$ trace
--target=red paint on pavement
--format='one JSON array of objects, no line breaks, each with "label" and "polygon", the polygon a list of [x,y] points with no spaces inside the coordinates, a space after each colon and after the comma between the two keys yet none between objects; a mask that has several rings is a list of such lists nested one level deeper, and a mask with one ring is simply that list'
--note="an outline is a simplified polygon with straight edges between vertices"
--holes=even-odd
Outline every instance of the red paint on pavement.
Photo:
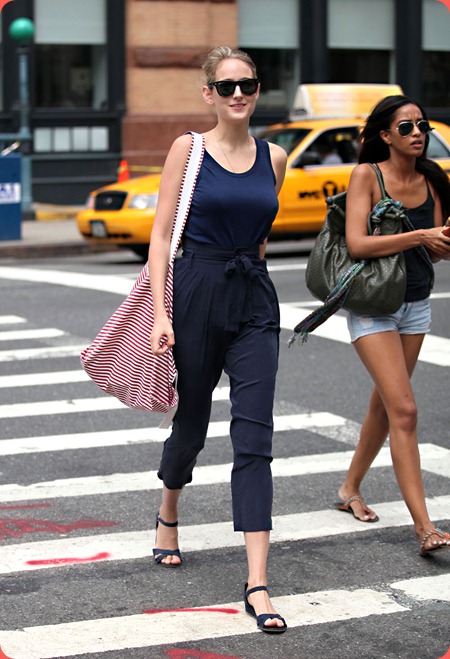
[{"label": "red paint on pavement", "polygon": [[39,532],[63,534],[67,534],[72,531],[87,528],[111,527],[118,524],[112,521],[86,520],[80,520],[67,524],[63,524],[46,520],[22,518],[23,519],[8,518],[4,518],[0,520],[0,539],[13,538],[19,538],[26,534],[38,533]]},{"label": "red paint on pavement", "polygon": [[[443,656],[438,659],[450,659],[450,646],[447,652],[444,656]],[[450,0],[447,1],[450,2]]]},{"label": "red paint on pavement", "polygon": [[208,607],[202,608],[185,608],[163,609],[153,609],[144,611],[145,614],[153,614],[169,612],[200,612],[198,611],[207,612],[219,613],[232,614],[236,614],[241,612],[237,609],[220,608]]},{"label": "red paint on pavement", "polygon": [[45,559],[39,559],[26,561],[26,565],[37,566],[53,565],[74,564],[87,563],[106,559],[110,557],[110,554],[106,552],[102,552],[92,557],[82,558],[69,557],[65,558]]},{"label": "red paint on pavement", "polygon": [[168,658],[171,659],[240,659],[237,657],[232,657],[228,655],[217,654],[213,653],[196,650],[184,649],[167,649],[166,652]]},{"label": "red paint on pavement", "polygon": [[[1,648],[0,649],[0,659],[11,659],[13,658],[9,657],[5,654]],[[1,12],[1,7],[0,10]]]},{"label": "red paint on pavement", "polygon": [[[450,13],[450,0],[437,0],[437,1],[442,3],[446,6]],[[445,656],[446,659],[448,655],[448,652]]]}]

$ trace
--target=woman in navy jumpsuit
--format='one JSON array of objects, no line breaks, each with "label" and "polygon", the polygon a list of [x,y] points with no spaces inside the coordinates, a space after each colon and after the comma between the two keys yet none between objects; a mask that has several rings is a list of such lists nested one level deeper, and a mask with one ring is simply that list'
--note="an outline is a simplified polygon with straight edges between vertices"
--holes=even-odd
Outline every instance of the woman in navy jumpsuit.
[{"label": "woman in navy jumpsuit", "polygon": [[176,525],[178,520],[177,502],[184,486],[190,482],[198,454],[204,446],[211,410],[212,393],[224,371],[230,379],[231,420],[230,431],[234,456],[231,484],[232,491],[234,530],[244,532],[248,563],[245,603],[247,613],[257,618],[257,626],[265,632],[285,632],[286,623],[272,608],[267,590],[266,567],[271,526],[272,484],[271,474],[273,421],[272,414],[278,357],[279,313],[277,297],[264,259],[266,241],[278,209],[277,195],[283,182],[286,165],[286,153],[279,147],[251,137],[247,130],[260,91],[255,67],[247,53],[219,46],[210,52],[203,66],[206,82],[202,90],[204,101],[217,111],[217,126],[204,134],[205,151],[182,240],[182,258],[176,261],[174,273],[174,314],[172,327],[164,308],[164,285],[168,262],[171,230],[181,180],[191,141],[189,134],[179,137],[172,146],[164,167],[149,254],[149,269],[155,309],[155,322],[151,337],[152,351],[158,355],[173,348],[178,375],[179,404],[170,437],[166,440],[158,476],[163,480],[163,496],[157,519],[157,539],[154,554],[157,565],[176,568],[181,562]]}]

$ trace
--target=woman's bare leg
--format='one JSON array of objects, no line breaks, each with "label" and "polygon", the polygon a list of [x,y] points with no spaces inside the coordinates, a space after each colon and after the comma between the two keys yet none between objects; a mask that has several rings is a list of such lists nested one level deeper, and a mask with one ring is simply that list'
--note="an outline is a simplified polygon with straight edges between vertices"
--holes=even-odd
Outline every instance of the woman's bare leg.
[{"label": "woman's bare leg", "polygon": [[[183,489],[169,489],[163,486],[162,500],[159,512],[160,517],[168,523],[172,523],[178,521],[178,501]],[[177,527],[169,527],[159,524],[156,533],[156,541],[155,546],[160,549],[165,549],[169,550],[178,548],[178,531]],[[179,556],[169,555],[162,559],[161,563],[172,564],[181,564]]]},{"label": "woman's bare leg", "polygon": [[[384,443],[389,431],[389,423],[385,407],[375,386],[371,394],[368,412],[362,425],[359,440],[346,477],[338,492],[340,498],[345,501],[356,495],[360,495],[360,486],[365,476]],[[355,500],[350,504],[354,514],[358,519],[365,521],[376,518],[375,512],[369,509],[370,512],[366,513],[361,500]]]},{"label": "woman's bare leg", "polygon": [[[384,332],[363,337],[354,342],[357,353],[373,379],[389,420],[390,448],[397,480],[405,502],[412,516],[416,532],[420,540],[428,532],[435,528],[430,519],[426,507],[417,437],[417,409],[409,378],[417,361],[424,335],[400,335],[396,332]],[[362,473],[367,464],[357,462],[354,472]],[[440,540],[433,536],[428,544],[446,544],[448,540]],[[381,430],[374,441],[373,454],[380,441]]]},{"label": "woman's bare leg", "polygon": [[[267,586],[267,576],[266,571],[269,546],[270,531],[262,531],[260,532],[248,532],[244,533],[247,554],[248,566],[248,589],[258,586]],[[253,606],[257,615],[265,613],[276,613],[270,601],[269,594],[265,591],[258,591],[251,594],[248,598],[249,603]],[[280,620],[275,618],[269,619],[265,622],[265,626],[277,626],[282,627],[284,623]]]}]

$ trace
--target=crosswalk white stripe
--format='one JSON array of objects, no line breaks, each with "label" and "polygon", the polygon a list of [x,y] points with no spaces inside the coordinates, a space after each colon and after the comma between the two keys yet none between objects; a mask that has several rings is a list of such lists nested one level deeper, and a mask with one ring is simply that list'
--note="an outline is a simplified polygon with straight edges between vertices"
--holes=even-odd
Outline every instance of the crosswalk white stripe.
[{"label": "crosswalk white stripe", "polygon": [[60,384],[79,383],[77,382],[89,381],[89,377],[83,369],[79,368],[75,370],[33,373],[26,373],[18,375],[12,375],[0,376],[0,388],[6,388],[25,387],[34,386],[32,387]]},{"label": "crosswalk white stripe", "polygon": [[59,337],[67,334],[63,331],[55,328],[43,328],[39,329],[20,330],[8,331],[0,331],[0,341],[18,341]]},{"label": "crosswalk white stripe", "polygon": [[37,270],[29,268],[0,267],[0,278],[17,281],[26,281],[34,283],[44,283],[84,289],[101,291],[126,296],[130,292],[133,282],[123,277],[111,275],[97,275],[88,273],[51,270]]},{"label": "crosswalk white stripe", "polygon": [[99,411],[124,408],[123,403],[112,397],[95,397],[97,398],[67,400],[18,404],[6,405],[0,406],[0,418],[21,418],[31,416],[38,416]]},{"label": "crosswalk white stripe", "polygon": [[[61,565],[107,561],[132,560],[149,557],[154,543],[154,531],[146,530],[118,533],[105,533],[87,536],[67,537],[50,540],[26,543],[21,543],[0,547],[0,574],[7,574],[45,569],[56,569]],[[411,518],[403,500],[381,503],[370,503],[381,518],[376,524],[365,524],[357,521],[349,514],[344,514],[331,508],[302,513],[274,516],[271,543],[293,542],[360,533],[367,533],[375,530],[411,526]],[[230,522],[184,526],[180,527],[180,545],[184,553],[201,552],[243,546],[243,533],[234,532]],[[446,519],[450,504],[450,495],[427,499],[427,506],[431,517],[435,519]],[[411,546],[414,547],[414,535],[412,530],[411,535]]]},{"label": "crosswalk white stripe", "polygon": [[288,266],[283,264],[279,265],[271,264],[268,265],[268,272],[281,272],[285,271],[288,272],[298,270],[306,270],[307,263],[295,263],[297,264],[290,263]]},{"label": "crosswalk white stripe", "polygon": [[[130,281],[122,277],[108,275],[107,276],[70,272],[64,272],[49,270],[41,271],[26,268],[22,269],[10,267],[0,267],[0,278],[44,283],[116,293],[123,296],[130,292]],[[425,362],[441,366],[450,366],[450,339],[427,335],[419,359]],[[349,341],[345,318],[338,314],[333,316],[314,332],[314,336],[335,340],[346,343]],[[284,329],[292,330],[302,318],[310,313],[310,309],[303,307],[296,307],[291,304],[284,303],[280,305],[281,311],[281,322]],[[300,270],[304,266],[300,264]]]},{"label": "crosswalk white stripe", "polygon": [[[214,604],[204,607],[180,610],[154,610],[134,615],[23,628],[19,631],[0,631],[0,644],[5,653],[17,659],[56,659],[83,654],[120,651],[143,647],[193,642],[206,638],[222,638],[257,633],[255,621],[244,615],[244,607],[241,599],[235,602]],[[368,589],[319,591],[271,598],[273,605],[286,619],[290,628],[325,624],[340,621],[364,618],[375,615],[392,615],[409,611],[414,604],[414,595],[410,596],[408,605],[398,603],[392,593],[398,586],[398,582],[379,590]],[[422,579],[420,585],[425,585],[428,601],[436,601],[440,592],[445,589],[450,590],[450,575],[439,575]],[[410,579],[411,591],[416,590],[416,579]]]},{"label": "crosswalk white stripe", "polygon": [[[157,478],[156,470],[130,473],[120,473],[97,476],[72,478],[33,483],[28,485],[4,484],[0,486],[0,500],[5,502],[83,496],[91,496],[130,491],[142,491],[160,489],[161,481]],[[310,456],[305,455],[286,458],[277,458],[272,465],[272,472],[275,478],[311,474],[344,471],[348,468],[353,452],[348,451]],[[215,464],[196,468],[195,477],[190,487],[226,483],[230,480],[232,464]],[[443,463],[449,464],[450,450],[430,444],[420,444],[423,469],[434,472]],[[391,461],[389,448],[383,447],[375,461],[374,466],[389,466]]]},{"label": "crosswalk white stripe", "polygon": [[[167,438],[168,430],[157,427],[149,428],[135,428],[97,432],[56,435],[37,437],[26,437],[0,441],[0,456],[79,449],[95,448],[155,442],[162,442]],[[274,426],[275,432],[305,429],[338,439],[345,433],[350,422],[342,417],[330,413],[319,412],[305,414],[274,416]],[[210,422],[207,436],[209,439],[229,436],[229,420],[219,422]],[[357,424],[354,424],[353,435],[356,439],[359,434]],[[227,389],[217,392],[225,398]]]},{"label": "crosswalk white stripe", "polygon": [[[0,645],[5,653],[17,659],[56,659],[83,654],[120,651],[136,648],[198,641],[205,638],[220,638],[257,633],[256,622],[244,613],[243,602],[213,604],[205,608],[190,609],[183,611],[159,610],[128,616],[81,621],[25,628],[19,631],[0,631]],[[363,618],[372,615],[388,615],[408,611],[407,607],[397,603],[390,593],[367,589],[361,589],[352,591],[338,590],[322,591],[272,598],[273,605],[286,617],[289,628]]]},{"label": "crosswalk white stripe", "polygon": [[[244,607],[241,599],[235,602],[214,604],[208,606],[173,610],[150,609],[146,612],[134,615],[29,627],[19,631],[0,631],[0,643],[3,651],[17,659],[56,659],[83,654],[120,651],[138,648],[198,641],[205,638],[220,638],[257,633],[255,621],[244,615]],[[415,595],[410,595],[409,606],[399,604],[392,593],[400,582],[395,582],[381,591],[367,588],[350,591],[342,590],[318,591],[272,598],[273,605],[286,619],[290,628],[325,624],[340,621],[364,618],[375,615],[392,615],[409,611],[414,603]],[[425,585],[428,601],[437,601],[442,590],[450,591],[450,575],[439,575],[421,579],[419,585]],[[417,592],[417,580],[412,579],[406,584],[411,586],[411,593]]]},{"label": "crosswalk white stripe", "polygon": [[442,582],[439,582],[439,576],[431,577],[424,577],[399,581],[391,584],[391,588],[402,590],[407,596],[418,600],[425,601],[435,599],[441,601],[450,602],[450,574],[445,574]]},{"label": "crosswalk white stripe", "polygon": [[[93,398],[89,398],[53,401],[43,401],[31,403],[18,403],[0,406],[0,418],[13,418],[29,416],[40,416],[98,411],[116,409],[128,409],[119,400],[111,396],[100,396]],[[213,401],[227,400],[229,396],[229,388],[225,387],[223,388],[216,388],[213,394]]]},{"label": "crosswalk white stripe", "polygon": [[61,345],[38,348],[8,350],[0,351],[0,362],[20,361],[36,359],[62,358],[71,357],[79,357],[82,350],[86,349],[86,343],[81,345]]},{"label": "crosswalk white stripe", "polygon": [[[450,366],[450,339],[434,335],[428,334],[425,338],[419,357],[419,361],[445,367]],[[315,330],[312,336],[315,336],[349,344],[349,338],[346,319],[342,314],[336,314],[331,317],[322,325]],[[297,307],[291,304],[280,304],[281,322],[282,328],[292,330],[302,319],[311,313],[311,310],[307,308]]]},{"label": "crosswalk white stripe", "polygon": [[13,315],[0,315],[0,325],[14,324],[18,324],[25,323],[27,322],[25,318]]}]

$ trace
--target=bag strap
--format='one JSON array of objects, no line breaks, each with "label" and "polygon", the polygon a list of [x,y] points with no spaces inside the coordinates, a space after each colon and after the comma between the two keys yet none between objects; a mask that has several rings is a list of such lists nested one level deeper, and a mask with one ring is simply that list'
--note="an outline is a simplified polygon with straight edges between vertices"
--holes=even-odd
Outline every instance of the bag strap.
[{"label": "bag strap", "polygon": [[375,173],[376,174],[380,189],[382,199],[389,198],[387,194],[385,189],[383,176],[378,164],[370,163],[368,163]]},{"label": "bag strap", "polygon": [[189,131],[192,137],[191,145],[184,171],[178,198],[171,238],[169,263],[173,264],[188,215],[195,187],[197,176],[202,162],[205,149],[205,142],[204,138],[201,134]]},{"label": "bag strap", "polygon": [[[426,249],[421,244],[413,248],[413,249],[427,272],[430,279],[431,287],[432,289],[434,285],[434,268],[430,257]],[[383,176],[378,164],[368,163],[376,173],[383,199],[390,199],[385,190]],[[407,214],[406,210],[403,206],[400,216],[404,230],[407,231],[414,231],[415,228]]]}]

